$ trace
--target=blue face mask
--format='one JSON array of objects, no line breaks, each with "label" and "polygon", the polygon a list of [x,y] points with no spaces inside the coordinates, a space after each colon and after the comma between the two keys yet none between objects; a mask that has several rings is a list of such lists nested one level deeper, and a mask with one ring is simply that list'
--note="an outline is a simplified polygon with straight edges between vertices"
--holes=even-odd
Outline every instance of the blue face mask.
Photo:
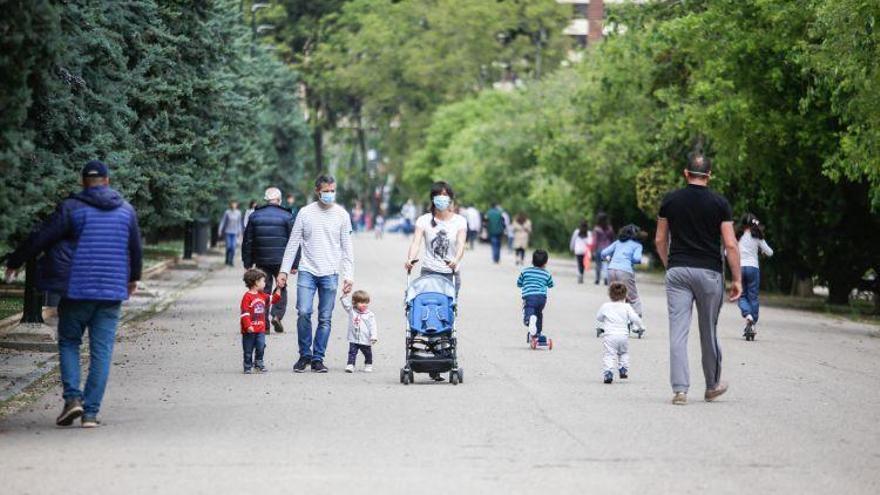
[{"label": "blue face mask", "polygon": [[325,204],[328,205],[333,204],[335,201],[336,193],[334,192],[323,192],[321,193],[320,194],[320,201]]},{"label": "blue face mask", "polygon": [[451,201],[451,197],[444,195],[438,195],[433,197],[433,204],[437,210],[444,211],[450,207]]}]

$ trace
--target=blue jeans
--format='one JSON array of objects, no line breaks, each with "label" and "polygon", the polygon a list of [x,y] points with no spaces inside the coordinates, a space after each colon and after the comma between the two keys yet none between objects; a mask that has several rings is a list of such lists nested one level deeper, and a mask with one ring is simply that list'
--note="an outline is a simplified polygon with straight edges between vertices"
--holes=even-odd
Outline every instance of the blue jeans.
[{"label": "blue jeans", "polygon": [[[306,358],[312,361],[323,361],[330,334],[332,313],[334,309],[338,282],[338,275],[316,276],[304,271],[299,271],[297,286],[297,303],[298,319],[297,324],[299,353],[301,358]],[[318,295],[318,325],[313,339],[312,328],[312,315],[316,291]]]},{"label": "blue jeans", "polygon": [[265,344],[265,333],[244,333],[242,336],[242,344],[244,356],[244,369],[249,370],[256,364],[257,367],[262,367],[263,363]]},{"label": "blue jeans", "polygon": [[[82,399],[85,415],[98,415],[108,379],[116,331],[120,315],[120,301],[88,301],[61,299],[58,308],[59,317],[58,342],[63,396],[65,400]],[[80,389],[80,349],[85,329],[88,328],[90,358],[88,375],[84,391]]]},{"label": "blue jeans", "polygon": [[236,245],[236,239],[237,235],[233,233],[225,233],[226,253],[226,264],[232,266],[234,258]]},{"label": "blue jeans", "polygon": [[490,235],[490,240],[492,252],[492,258],[493,262],[497,263],[500,261],[501,243],[501,234],[497,235]]},{"label": "blue jeans", "polygon": [[523,312],[524,323],[527,327],[531,316],[536,316],[536,330],[538,335],[541,334],[543,327],[543,310],[545,307],[547,299],[547,295],[530,295],[523,298],[524,303]]},{"label": "blue jeans", "polygon": [[759,316],[759,302],[758,298],[760,283],[760,272],[758,268],[744,265],[741,269],[742,275],[743,293],[738,302],[739,307],[743,317],[750,314],[756,324]]}]

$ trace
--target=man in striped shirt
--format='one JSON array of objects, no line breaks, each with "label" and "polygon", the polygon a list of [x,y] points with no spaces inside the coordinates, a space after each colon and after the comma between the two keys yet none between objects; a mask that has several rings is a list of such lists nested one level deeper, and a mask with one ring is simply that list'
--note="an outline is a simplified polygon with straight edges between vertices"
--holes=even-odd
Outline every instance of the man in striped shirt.
[{"label": "man in striped shirt", "polygon": [[[349,294],[353,285],[353,251],[351,239],[352,224],[348,212],[335,202],[336,186],[334,177],[322,175],[315,181],[315,190],[318,200],[302,208],[298,214],[290,235],[277,279],[280,285],[285,286],[289,273],[297,273],[292,267],[297,251],[302,248],[297,284],[298,340],[300,356],[292,371],[299,373],[304,372],[309,364],[313,372],[326,373],[328,369],[323,363],[331,329],[331,321],[340,274],[343,280],[342,286],[343,294]],[[316,292],[318,296],[318,323],[314,336],[312,332],[312,314]]]},{"label": "man in striped shirt", "polygon": [[532,266],[523,269],[517,281],[517,285],[522,291],[524,323],[528,327],[530,336],[540,336],[543,324],[543,312],[547,299],[547,289],[554,287],[553,277],[545,268],[549,258],[548,252],[542,250],[537,250],[533,253]]}]

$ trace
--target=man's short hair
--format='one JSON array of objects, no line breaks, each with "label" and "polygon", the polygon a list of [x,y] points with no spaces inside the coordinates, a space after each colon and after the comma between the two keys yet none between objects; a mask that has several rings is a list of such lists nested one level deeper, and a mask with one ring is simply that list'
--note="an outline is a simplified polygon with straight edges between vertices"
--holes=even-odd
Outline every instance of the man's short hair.
[{"label": "man's short hair", "polygon": [[251,268],[245,272],[243,277],[243,281],[248,289],[252,288],[256,285],[257,281],[261,279],[265,279],[267,275],[264,271],[255,268]]},{"label": "man's short hair", "polygon": [[691,174],[701,176],[708,176],[711,172],[711,160],[701,153],[693,152],[688,155],[688,164],[687,171]]},{"label": "man's short hair", "polygon": [[612,282],[609,287],[609,296],[611,300],[615,302],[624,300],[626,297],[628,292],[626,287],[623,283],[619,282]]},{"label": "man's short hair", "polygon": [[534,251],[532,259],[532,264],[536,267],[542,267],[546,265],[548,261],[549,257],[547,251],[539,249],[539,250]]},{"label": "man's short hair", "polygon": [[315,188],[320,189],[323,185],[328,184],[335,184],[335,178],[331,175],[327,175],[321,174],[323,175],[318,176],[315,182]]},{"label": "man's short hair", "polygon": [[268,187],[265,191],[264,199],[269,202],[274,201],[280,201],[282,194],[279,188],[275,187]]}]

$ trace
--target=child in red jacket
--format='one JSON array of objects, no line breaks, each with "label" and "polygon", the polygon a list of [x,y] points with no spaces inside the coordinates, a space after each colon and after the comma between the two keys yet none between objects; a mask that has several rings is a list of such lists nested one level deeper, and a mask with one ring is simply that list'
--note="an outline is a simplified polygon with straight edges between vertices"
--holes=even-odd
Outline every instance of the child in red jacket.
[{"label": "child in red jacket", "polygon": [[244,374],[250,374],[254,366],[258,372],[266,372],[263,360],[265,346],[266,316],[269,305],[277,303],[281,298],[281,287],[277,287],[271,297],[263,291],[266,284],[266,273],[258,269],[248,269],[244,275],[243,280],[248,289],[242,298],[240,319],[241,323],[242,343],[244,354]]}]

